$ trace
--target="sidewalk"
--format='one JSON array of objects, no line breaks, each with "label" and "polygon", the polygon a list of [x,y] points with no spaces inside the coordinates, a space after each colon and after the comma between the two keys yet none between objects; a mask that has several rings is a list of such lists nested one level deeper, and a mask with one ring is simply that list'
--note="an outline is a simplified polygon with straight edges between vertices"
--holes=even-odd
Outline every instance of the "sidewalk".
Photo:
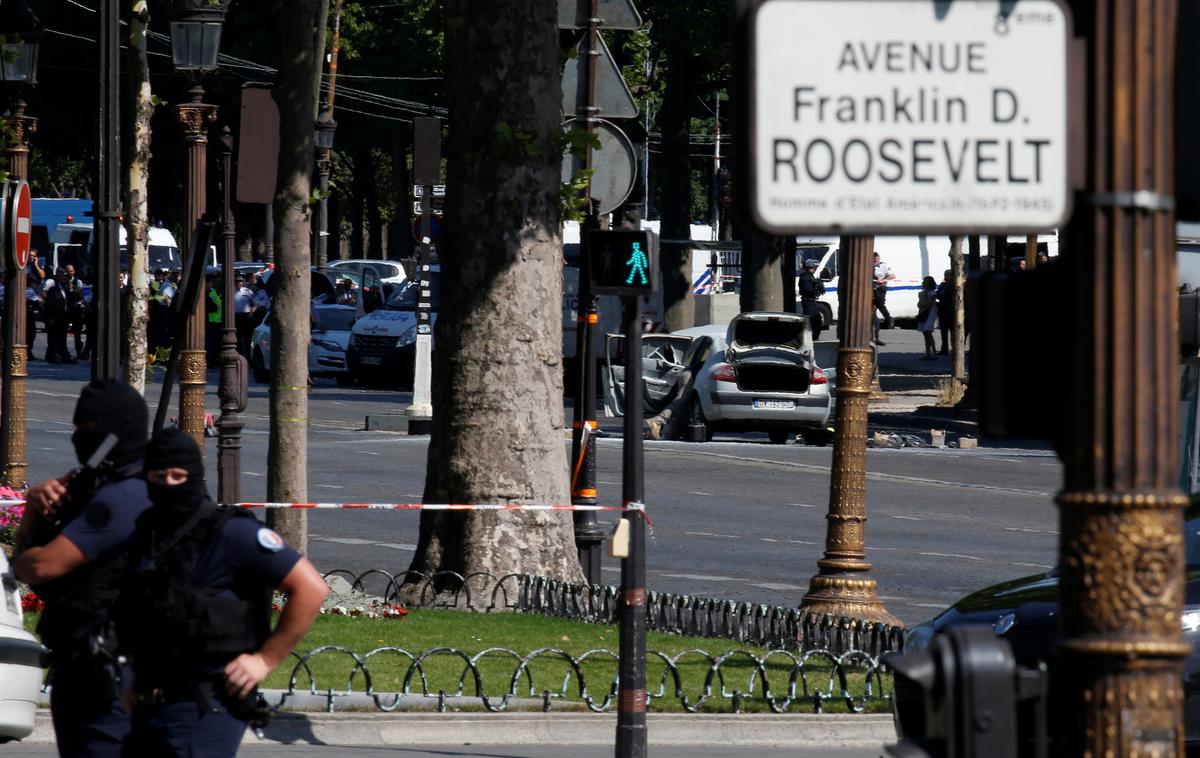
[{"label": "sidewalk", "polygon": [[[468,713],[306,713],[286,712],[278,714],[266,729],[263,741],[248,731],[243,746],[281,744],[422,747],[474,744],[517,746],[565,746],[612,745],[616,727],[616,714]],[[873,752],[896,739],[890,714],[827,715],[709,714],[652,714],[647,715],[649,746],[755,748],[819,747],[834,750],[858,748]],[[36,731],[20,744],[53,744],[54,736],[48,710],[39,710]]]}]

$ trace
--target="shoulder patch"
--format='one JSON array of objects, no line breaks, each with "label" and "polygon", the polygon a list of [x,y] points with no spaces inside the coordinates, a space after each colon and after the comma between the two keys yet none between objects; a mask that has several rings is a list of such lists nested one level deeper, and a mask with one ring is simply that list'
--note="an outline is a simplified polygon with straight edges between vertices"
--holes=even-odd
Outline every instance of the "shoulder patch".
[{"label": "shoulder patch", "polygon": [[87,510],[85,520],[88,525],[95,528],[102,528],[106,526],[110,523],[112,516],[111,510],[108,506],[101,503],[93,503]]},{"label": "shoulder patch", "polygon": [[260,546],[269,552],[274,553],[280,552],[283,548],[285,543],[279,535],[271,529],[265,528],[260,528],[257,533],[257,540]]}]

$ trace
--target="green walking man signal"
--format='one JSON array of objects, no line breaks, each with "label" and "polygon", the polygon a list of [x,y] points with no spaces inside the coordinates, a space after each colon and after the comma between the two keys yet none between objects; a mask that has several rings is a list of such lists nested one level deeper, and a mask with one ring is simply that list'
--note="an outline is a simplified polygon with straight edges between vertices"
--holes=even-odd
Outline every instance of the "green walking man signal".
[{"label": "green walking man signal", "polygon": [[614,230],[614,231],[589,231],[587,240],[589,248],[589,275],[593,293],[637,296],[652,294],[656,289],[657,249],[657,238],[652,231]]}]

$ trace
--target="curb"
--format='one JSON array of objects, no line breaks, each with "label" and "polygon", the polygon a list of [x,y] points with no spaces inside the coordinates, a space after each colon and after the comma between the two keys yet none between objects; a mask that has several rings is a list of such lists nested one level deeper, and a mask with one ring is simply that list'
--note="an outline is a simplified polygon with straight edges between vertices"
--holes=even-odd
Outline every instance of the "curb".
[{"label": "curb", "polygon": [[[274,716],[262,739],[247,731],[243,745],[302,744],[353,746],[446,746],[470,744],[507,745],[612,745],[616,731],[617,714],[465,713],[430,714],[422,713],[345,713],[325,714],[284,712]],[[886,714],[837,715],[687,714],[647,714],[648,741],[650,746],[714,746],[765,748],[817,745],[833,748],[877,748],[896,740],[892,717]],[[48,710],[39,709],[35,732],[23,741],[28,744],[53,744],[54,735]]]}]

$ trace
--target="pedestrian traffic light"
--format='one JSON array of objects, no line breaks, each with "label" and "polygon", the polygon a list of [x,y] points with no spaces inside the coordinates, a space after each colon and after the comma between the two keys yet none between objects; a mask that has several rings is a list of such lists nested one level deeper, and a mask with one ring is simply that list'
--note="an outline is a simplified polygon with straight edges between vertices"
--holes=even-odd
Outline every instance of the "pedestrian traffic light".
[{"label": "pedestrian traffic light", "polygon": [[588,233],[588,264],[592,293],[637,296],[650,295],[656,290],[657,254],[657,237],[650,231],[621,230],[607,231],[594,230]]},{"label": "pedestrian traffic light", "polygon": [[934,636],[927,650],[887,658],[887,663],[894,673],[894,717],[899,743],[885,747],[892,758],[1015,758],[1022,756],[1044,758],[1047,754],[1047,677],[1044,665],[1031,668],[1016,665],[1009,642],[997,636],[989,625],[976,624],[953,627]]}]

